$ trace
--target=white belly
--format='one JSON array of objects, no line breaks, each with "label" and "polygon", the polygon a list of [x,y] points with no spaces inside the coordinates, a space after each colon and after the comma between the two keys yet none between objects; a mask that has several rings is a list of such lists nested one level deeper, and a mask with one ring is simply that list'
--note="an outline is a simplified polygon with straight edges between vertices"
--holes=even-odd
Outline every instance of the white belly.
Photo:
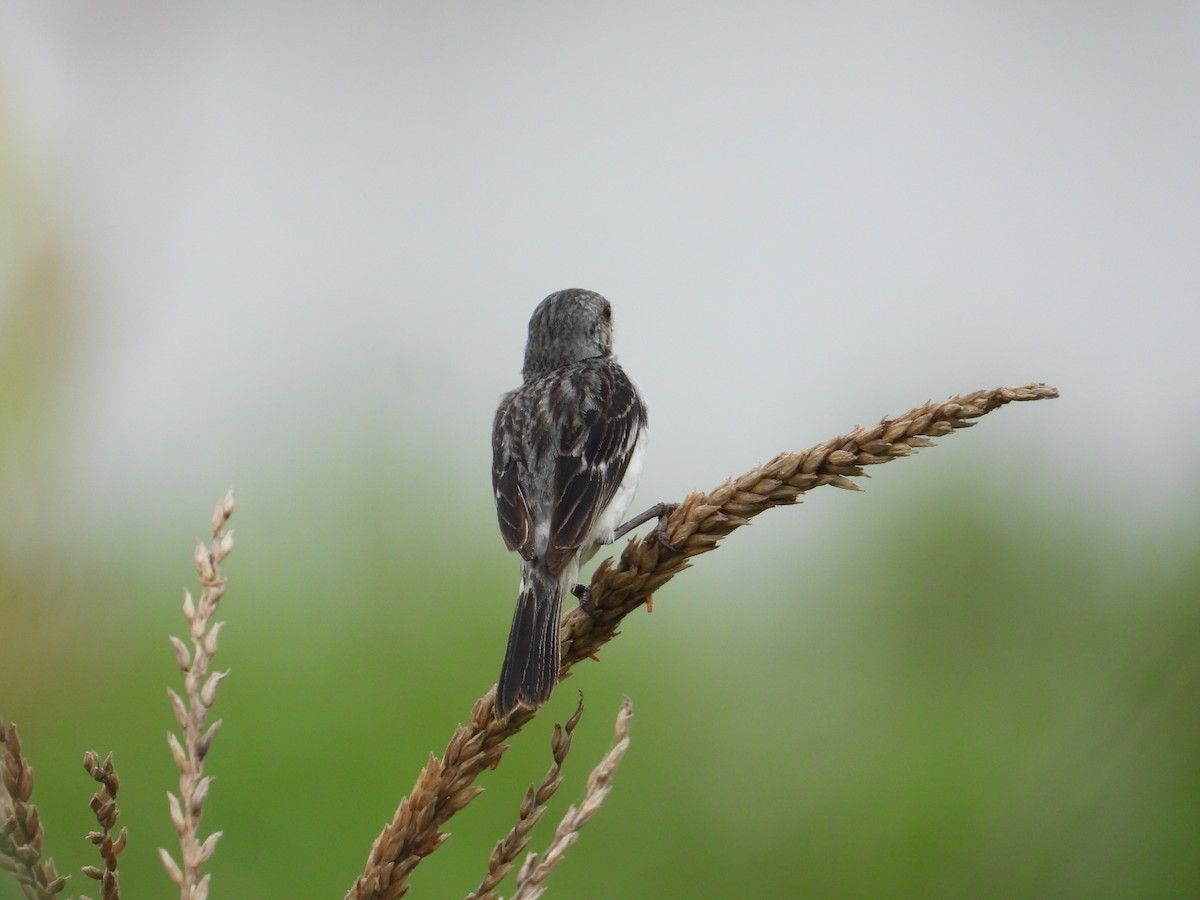
[{"label": "white belly", "polygon": [[595,552],[598,546],[611,543],[615,529],[624,522],[626,514],[633,499],[639,482],[644,462],[648,433],[647,429],[643,426],[637,435],[624,478],[616,491],[610,504],[598,517],[587,542],[582,549],[581,562],[590,558]]}]

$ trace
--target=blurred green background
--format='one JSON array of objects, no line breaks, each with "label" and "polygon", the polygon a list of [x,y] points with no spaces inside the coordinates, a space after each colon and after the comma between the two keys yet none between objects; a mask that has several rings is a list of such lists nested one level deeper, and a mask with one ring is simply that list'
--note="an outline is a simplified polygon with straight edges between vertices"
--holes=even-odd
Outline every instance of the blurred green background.
[{"label": "blurred green background", "polygon": [[601,290],[614,301],[618,353],[651,405],[652,443],[637,505],[677,499],[760,462],[936,396],[1038,379],[1060,387],[1062,399],[1007,407],[929,450],[874,470],[863,494],[818,490],[798,508],[768,512],[664,588],[594,663],[582,664],[482,785],[487,792],[448,824],[453,838],[415,872],[413,897],[463,896],[479,882],[492,844],[513,824],[523,790],[549,767],[551,726],[587,699],[562,788],[532,842],[540,849],[608,746],[622,695],[634,700],[632,743],[608,800],[549,884],[562,897],[1196,897],[1200,887],[1200,458],[1191,390],[1196,381],[1200,126],[1200,19],[1189,5],[848,6],[608,3],[603,6],[360,3],[338,7],[15,1],[0,12],[0,714],[19,723],[52,853],[64,874],[94,863],[84,750],[115,753],[129,843],[120,865],[127,899],[173,895],[155,849],[174,844],[164,795],[178,784],[166,744],[182,588],[195,585],[191,549],[230,484],[238,498],[217,667],[232,670],[220,692],[205,829],[225,832],[211,864],[215,897],[342,897],[399,800],[498,673],[518,572],[498,537],[490,492],[488,428],[498,395],[516,384],[527,315],[546,292],[573,285]]},{"label": "blurred green background", "polygon": [[[769,512],[659,592],[653,615],[635,614],[598,664],[583,664],[483,784],[487,792],[448,825],[454,838],[418,870],[413,883],[423,896],[462,896],[480,878],[491,843],[512,823],[522,790],[547,768],[550,724],[565,719],[581,690],[588,703],[562,788],[533,842],[540,848],[612,738],[612,721],[623,693],[635,700],[633,741],[610,798],[551,883],[569,897],[822,896],[1186,897],[1200,884],[1200,622],[1197,535],[1193,517],[1175,509],[1134,535],[1087,509],[1056,504],[1041,450],[1004,441],[1020,417],[1052,423],[1060,401],[1008,407],[914,458],[878,468],[866,494],[820,491],[800,507]],[[335,484],[315,468],[281,485],[264,476],[240,486],[218,667],[231,669],[215,711],[225,721],[208,762],[215,781],[203,825],[226,832],[211,865],[215,896],[338,897],[355,876],[380,825],[496,673],[517,573],[487,517],[472,517],[400,475],[394,457],[374,446]],[[176,781],[163,737],[172,723],[164,688],[179,685],[166,635],[181,633],[180,586],[194,584],[189,551],[223,485],[197,485],[152,526],[113,517],[86,540],[65,541],[34,500],[21,507],[18,461],[38,460],[41,405],[15,402],[5,406],[6,528],[0,577],[4,614],[0,707],[21,729],[53,855],[64,873],[90,862],[84,749],[113,750],[122,779],[121,822],[132,834],[120,868],[126,897],[170,895],[154,849],[173,845],[164,796]],[[55,358],[56,340],[16,317],[21,347],[42,343],[32,360]],[[404,465],[437,468],[414,453]]]}]

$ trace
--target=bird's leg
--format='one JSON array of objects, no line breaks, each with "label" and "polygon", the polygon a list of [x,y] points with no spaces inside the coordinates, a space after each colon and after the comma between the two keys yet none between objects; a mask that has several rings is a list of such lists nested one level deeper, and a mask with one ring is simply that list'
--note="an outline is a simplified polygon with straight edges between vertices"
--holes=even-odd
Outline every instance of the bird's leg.
[{"label": "bird's leg", "polygon": [[[622,537],[630,531],[653,518],[658,518],[658,523],[653,533],[662,546],[674,553],[681,553],[680,549],[671,544],[665,537],[664,527],[667,519],[679,505],[675,503],[659,503],[642,512],[621,525],[614,531],[611,543]],[[571,588],[571,592],[579,601],[580,608],[595,622],[599,613],[591,603],[589,585],[578,583]]]},{"label": "bird's leg", "polygon": [[658,518],[658,523],[653,533],[660,544],[665,548],[675,553],[681,553],[680,549],[669,542],[666,538],[664,530],[667,518],[679,507],[677,503],[658,503],[619,526],[613,533],[613,542],[622,537],[631,530],[653,518]]}]

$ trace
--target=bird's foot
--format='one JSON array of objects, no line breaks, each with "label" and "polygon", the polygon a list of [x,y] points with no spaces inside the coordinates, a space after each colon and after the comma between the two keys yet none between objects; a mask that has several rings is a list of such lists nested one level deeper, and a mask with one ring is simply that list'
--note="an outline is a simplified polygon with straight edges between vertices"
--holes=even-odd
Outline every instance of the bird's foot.
[{"label": "bird's foot", "polygon": [[666,525],[670,515],[678,508],[679,504],[675,503],[664,503],[658,505],[663,508],[659,515],[658,522],[653,533],[660,545],[669,551],[676,554],[682,554],[682,549],[669,541],[666,535]]},{"label": "bird's foot", "polygon": [[613,540],[617,540],[634,528],[656,517],[658,521],[654,534],[661,546],[674,553],[682,553],[681,549],[672,544],[666,537],[665,530],[667,519],[678,507],[678,503],[660,503],[653,506],[621,525],[614,531]]},{"label": "bird's foot", "polygon": [[591,602],[590,593],[591,595],[590,586],[583,584],[577,584],[571,589],[571,593],[578,598],[580,609],[594,621],[598,621],[598,611]]}]

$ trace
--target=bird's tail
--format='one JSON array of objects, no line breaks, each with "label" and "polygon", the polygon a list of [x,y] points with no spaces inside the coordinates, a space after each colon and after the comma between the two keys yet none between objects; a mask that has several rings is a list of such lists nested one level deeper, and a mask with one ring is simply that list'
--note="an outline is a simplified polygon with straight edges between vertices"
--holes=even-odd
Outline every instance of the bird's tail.
[{"label": "bird's tail", "polygon": [[560,663],[559,622],[564,582],[535,561],[522,564],[522,574],[519,595],[497,688],[495,704],[497,716],[502,718],[510,713],[520,703],[533,707],[541,706],[548,700],[557,679]]}]

